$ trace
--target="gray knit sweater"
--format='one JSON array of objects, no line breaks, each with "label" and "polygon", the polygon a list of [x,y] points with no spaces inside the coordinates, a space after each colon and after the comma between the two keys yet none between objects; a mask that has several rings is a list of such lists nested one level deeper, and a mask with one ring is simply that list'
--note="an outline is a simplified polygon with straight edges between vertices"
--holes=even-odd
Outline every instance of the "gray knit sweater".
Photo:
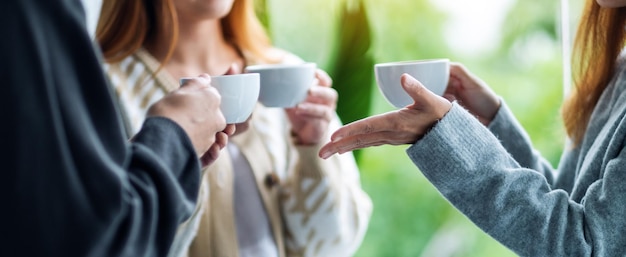
[{"label": "gray knit sweater", "polygon": [[578,147],[564,151],[558,170],[553,171],[550,165],[532,147],[529,138],[504,103],[488,128],[483,126],[459,105],[455,104],[447,115],[426,135],[407,150],[409,156],[423,173],[451,203],[488,234],[521,256],[626,256],[626,154],[624,142],[626,138],[626,72],[622,66],[616,76],[602,95],[593,113],[582,144]]}]

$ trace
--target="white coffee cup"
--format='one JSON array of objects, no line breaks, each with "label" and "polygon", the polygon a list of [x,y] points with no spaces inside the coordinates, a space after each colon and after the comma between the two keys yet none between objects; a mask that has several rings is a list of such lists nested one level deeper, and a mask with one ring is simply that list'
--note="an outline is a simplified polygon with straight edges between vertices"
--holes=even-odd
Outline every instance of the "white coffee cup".
[{"label": "white coffee cup", "polygon": [[261,84],[259,98],[259,102],[268,107],[280,107],[284,108],[293,107],[305,100],[309,89],[312,85],[315,78],[316,63],[304,63],[300,64],[269,64],[246,66],[245,73],[258,73],[260,76]]},{"label": "white coffee cup", "polygon": [[[250,116],[254,109],[258,99],[260,87],[260,83],[259,74],[238,74],[234,75],[211,76],[211,86],[217,89],[221,96],[220,110],[225,118],[227,124],[232,124],[241,123],[247,120]],[[180,79],[179,83],[182,85],[191,78],[185,77]]]},{"label": "white coffee cup", "polygon": [[402,87],[400,82],[402,74],[406,73],[412,76],[422,83],[429,90],[438,95],[443,95],[447,86],[449,78],[449,59],[432,59],[430,60],[423,60],[383,63],[375,65],[375,74],[377,83],[380,90],[388,102],[397,108],[402,108],[414,103],[413,99],[406,93]]}]

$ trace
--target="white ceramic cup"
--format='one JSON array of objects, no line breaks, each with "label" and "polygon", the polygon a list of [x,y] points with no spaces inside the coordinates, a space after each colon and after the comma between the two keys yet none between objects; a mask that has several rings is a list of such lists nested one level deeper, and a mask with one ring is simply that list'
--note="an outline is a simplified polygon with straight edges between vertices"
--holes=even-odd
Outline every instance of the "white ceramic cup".
[{"label": "white ceramic cup", "polygon": [[400,82],[402,74],[406,73],[412,76],[422,83],[427,89],[440,96],[444,93],[448,83],[449,77],[449,59],[432,59],[430,60],[423,60],[383,63],[375,65],[375,74],[377,83],[380,90],[388,102],[397,108],[402,108],[414,103],[413,99],[403,89]]},{"label": "white ceramic cup", "polygon": [[287,108],[296,106],[300,102],[304,101],[307,95],[308,91],[312,85],[315,78],[316,63],[303,63],[301,64],[269,64],[248,66],[244,69],[246,73],[257,73],[260,75],[261,85],[259,97],[259,102],[268,107],[278,107]]},{"label": "white ceramic cup", "polygon": [[[221,96],[220,110],[225,118],[227,124],[232,124],[241,123],[247,120],[250,116],[254,109],[258,99],[260,87],[260,83],[259,74],[238,74],[234,75],[211,76],[211,86],[217,89]],[[188,80],[193,78],[184,77],[179,80],[180,85],[182,85]]]}]

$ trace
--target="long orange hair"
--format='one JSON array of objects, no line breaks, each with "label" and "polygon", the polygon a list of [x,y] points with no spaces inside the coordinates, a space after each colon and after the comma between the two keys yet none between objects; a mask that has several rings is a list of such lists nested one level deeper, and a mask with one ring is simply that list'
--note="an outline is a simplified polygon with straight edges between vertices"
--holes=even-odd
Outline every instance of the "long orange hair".
[{"label": "long orange hair", "polygon": [[571,94],[564,103],[562,110],[562,115],[566,132],[576,146],[580,144],[587,127],[591,114],[601,95],[614,75],[618,57],[625,43],[626,8],[601,8],[595,0],[587,0],[574,42],[573,63],[575,74],[574,82],[575,86]]},{"label": "long orange hair", "polygon": [[[178,19],[173,0],[108,0],[103,2],[102,9],[96,32],[96,38],[102,50],[106,62],[118,62],[131,55],[142,47],[156,39],[157,31],[166,33],[169,38],[169,45],[168,52],[162,65],[169,59],[175,47],[178,37]],[[275,62],[267,53],[271,46],[270,40],[255,13],[253,0],[235,0],[229,14],[221,20],[225,39],[240,49],[248,58],[258,62]]]}]

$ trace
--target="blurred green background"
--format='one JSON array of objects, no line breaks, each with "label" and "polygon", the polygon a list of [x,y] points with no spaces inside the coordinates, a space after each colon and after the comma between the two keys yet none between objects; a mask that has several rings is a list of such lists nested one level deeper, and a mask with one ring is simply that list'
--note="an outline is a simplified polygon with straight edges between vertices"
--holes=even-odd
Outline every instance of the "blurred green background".
[{"label": "blurred green background", "polygon": [[[267,27],[275,45],[290,51],[328,71],[334,79],[334,86],[340,93],[338,112],[345,123],[367,116],[393,110],[376,88],[373,72],[373,63],[420,59],[445,58],[462,63],[491,86],[506,102],[527,130],[537,149],[556,167],[565,137],[558,110],[563,98],[563,68],[560,25],[560,1],[532,0],[475,0],[471,1],[453,0],[263,0],[257,2],[259,15]],[[406,146],[384,146],[364,150],[358,153],[362,184],[373,200],[374,210],[368,232],[356,256],[429,256],[516,256],[476,227],[465,217],[451,206],[428,182],[405,154]],[[571,3],[569,25],[574,27],[581,1]]]}]

